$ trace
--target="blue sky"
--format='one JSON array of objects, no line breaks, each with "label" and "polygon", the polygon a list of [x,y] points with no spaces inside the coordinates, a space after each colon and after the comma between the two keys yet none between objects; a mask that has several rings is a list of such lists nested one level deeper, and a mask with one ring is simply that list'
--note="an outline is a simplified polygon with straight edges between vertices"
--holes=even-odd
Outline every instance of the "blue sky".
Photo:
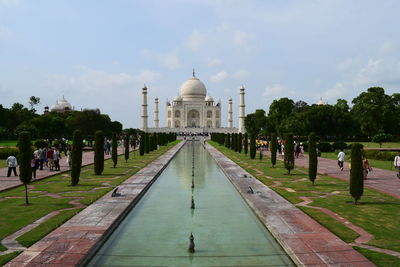
[{"label": "blue sky", "polygon": [[365,0],[305,0],[301,1],[235,0],[145,0],[141,1],[107,0],[36,0],[0,0],[0,103],[7,108],[17,101],[26,105],[31,94],[41,98],[40,112],[45,105],[51,105],[64,95],[76,109],[87,108],[99,108],[113,119],[121,121],[125,127],[140,127],[141,89],[145,83],[149,89],[150,114],[149,125],[153,125],[153,98],[160,97],[160,124],[165,127],[165,101],[174,97],[179,91],[180,85],[191,76],[193,66],[198,78],[204,82],[210,95],[216,100],[221,99],[223,105],[222,122],[226,126],[227,99],[233,97],[235,119],[238,113],[239,89],[242,84],[246,87],[246,113],[252,112],[259,107],[267,110],[272,100],[284,97],[305,101],[310,104],[316,103],[321,97],[330,104],[335,104],[338,97],[350,101],[361,92],[372,86],[383,86],[388,94],[400,92],[400,1],[390,0],[379,1]]}]

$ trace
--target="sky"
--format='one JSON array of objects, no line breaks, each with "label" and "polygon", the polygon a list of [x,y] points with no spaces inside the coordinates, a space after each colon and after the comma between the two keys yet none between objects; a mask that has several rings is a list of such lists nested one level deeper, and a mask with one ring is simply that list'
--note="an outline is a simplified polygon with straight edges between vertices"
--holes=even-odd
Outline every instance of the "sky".
[{"label": "sky", "polygon": [[369,87],[382,86],[389,95],[400,92],[400,1],[396,0],[159,0],[34,0],[0,0],[0,104],[8,108],[17,101],[27,106],[30,95],[40,97],[41,102],[37,109],[41,114],[45,105],[50,106],[63,96],[78,110],[85,108],[98,108],[113,119],[123,123],[124,128],[141,128],[141,89],[145,83],[148,88],[149,116],[149,127],[153,126],[154,97],[160,98],[160,126],[166,126],[165,103],[179,93],[180,85],[190,77],[194,67],[197,76],[206,86],[209,95],[222,102],[222,125],[226,127],[228,98],[233,98],[234,126],[238,123],[239,88],[243,85],[246,90],[246,113],[251,113],[258,109],[267,110],[274,99],[285,97],[314,104],[321,98],[330,104],[335,104],[338,97],[350,101]]}]

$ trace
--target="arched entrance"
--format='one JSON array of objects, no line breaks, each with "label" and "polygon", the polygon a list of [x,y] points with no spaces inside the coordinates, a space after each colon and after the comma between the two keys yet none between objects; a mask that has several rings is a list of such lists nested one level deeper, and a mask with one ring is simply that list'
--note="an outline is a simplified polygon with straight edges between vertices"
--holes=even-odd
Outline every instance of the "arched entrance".
[{"label": "arched entrance", "polygon": [[187,115],[187,127],[200,127],[200,114],[198,110],[193,109],[189,111]]}]

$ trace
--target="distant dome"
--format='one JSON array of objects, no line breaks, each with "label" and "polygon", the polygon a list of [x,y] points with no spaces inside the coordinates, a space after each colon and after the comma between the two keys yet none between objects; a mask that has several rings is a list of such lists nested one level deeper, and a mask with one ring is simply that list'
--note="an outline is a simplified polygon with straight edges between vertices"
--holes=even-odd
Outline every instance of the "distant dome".
[{"label": "distant dome", "polygon": [[174,97],[173,101],[182,101],[182,97],[178,95]]},{"label": "distant dome", "polygon": [[212,97],[208,95],[207,97],[206,95],[205,101],[213,101],[213,98]]},{"label": "distant dome", "polygon": [[324,101],[323,102],[322,96],[319,101],[318,100],[317,105],[325,105],[328,103]]},{"label": "distant dome", "polygon": [[57,103],[52,105],[50,109],[52,111],[57,111],[62,110],[61,104],[60,106],[58,103],[57,101]]},{"label": "distant dome", "polygon": [[71,105],[63,96],[63,98],[59,100],[56,101],[56,104],[53,104],[50,109],[50,111],[55,111],[60,112],[65,111],[72,110],[72,106]]},{"label": "distant dome", "polygon": [[185,101],[185,99],[200,98],[202,101],[206,97],[207,91],[205,86],[197,77],[193,76],[182,84],[180,91],[180,94]]}]

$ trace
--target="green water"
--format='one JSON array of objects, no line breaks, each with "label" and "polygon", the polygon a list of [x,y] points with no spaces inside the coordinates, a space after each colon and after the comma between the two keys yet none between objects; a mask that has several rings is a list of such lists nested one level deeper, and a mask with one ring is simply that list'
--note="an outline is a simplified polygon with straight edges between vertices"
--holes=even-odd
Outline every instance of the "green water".
[{"label": "green water", "polygon": [[[175,157],[145,195],[105,243],[90,262],[88,266],[294,266],[291,261],[264,226],[260,222],[210,155],[199,142],[188,142]],[[189,237],[193,231],[196,252],[192,254],[188,253]],[[195,157],[195,166],[194,173],[195,189],[191,190],[192,172],[192,160],[193,150]],[[190,209],[192,194],[195,201],[196,209]]]}]

